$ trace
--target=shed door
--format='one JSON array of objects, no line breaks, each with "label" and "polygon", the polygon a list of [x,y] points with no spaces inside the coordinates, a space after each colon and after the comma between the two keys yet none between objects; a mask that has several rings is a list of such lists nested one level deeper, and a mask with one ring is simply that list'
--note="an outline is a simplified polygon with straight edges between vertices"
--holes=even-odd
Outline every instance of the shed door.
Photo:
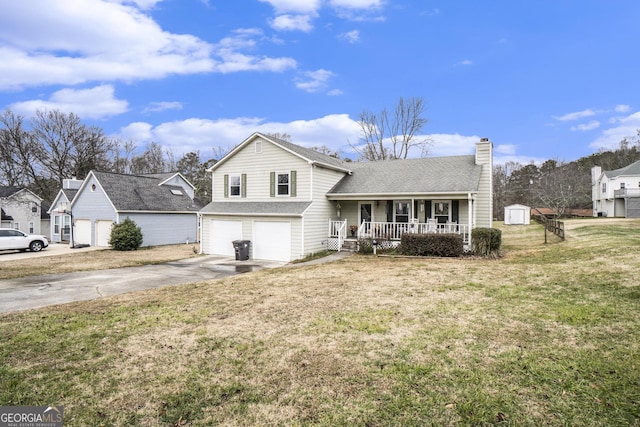
[{"label": "shed door", "polygon": [[525,224],[525,210],[523,209],[510,209],[509,214],[510,215],[509,219],[509,223],[512,224]]},{"label": "shed door", "polygon": [[288,262],[291,261],[291,223],[282,221],[255,221],[253,239],[251,243],[253,247],[253,258]]},{"label": "shed door", "polygon": [[73,239],[75,244],[84,244],[91,245],[91,221],[89,220],[79,219],[75,221],[75,228],[73,231]]},{"label": "shed door", "polygon": [[96,221],[96,246],[103,247],[109,246],[109,243],[113,221],[105,220]]},{"label": "shed door", "polygon": [[231,256],[235,256],[235,251],[232,242],[235,240],[242,240],[242,222],[235,220],[212,220],[210,240],[211,254]]}]

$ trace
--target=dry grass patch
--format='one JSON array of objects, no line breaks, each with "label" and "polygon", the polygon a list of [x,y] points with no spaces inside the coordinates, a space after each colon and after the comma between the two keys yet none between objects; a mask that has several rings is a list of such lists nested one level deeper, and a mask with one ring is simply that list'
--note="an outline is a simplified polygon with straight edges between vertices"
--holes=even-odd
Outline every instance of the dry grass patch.
[{"label": "dry grass patch", "polygon": [[134,266],[168,262],[197,256],[197,246],[181,244],[179,245],[171,245],[141,248],[135,251],[117,251],[109,249],[88,251],[65,255],[56,255],[30,258],[26,260],[3,261],[0,265],[0,279],[7,279],[46,274],[55,274],[82,271],[86,271]]},{"label": "dry grass patch", "polygon": [[[542,236],[539,225],[518,229],[505,227],[503,237],[508,254],[503,259],[394,259],[355,255],[335,263],[259,271],[221,280],[159,289],[0,317],[0,379],[5,388],[0,393],[0,404],[29,404],[48,402],[64,404],[68,425],[444,425],[633,425],[640,422],[640,345],[638,309],[640,291],[629,282],[640,269],[640,256],[630,257],[618,252],[618,245],[634,245],[631,252],[638,254],[637,231],[609,238],[597,255],[591,254],[588,230],[568,242],[542,245],[532,253],[528,243]],[[605,270],[591,260],[601,255],[626,268]],[[608,234],[598,224],[592,235]]]}]

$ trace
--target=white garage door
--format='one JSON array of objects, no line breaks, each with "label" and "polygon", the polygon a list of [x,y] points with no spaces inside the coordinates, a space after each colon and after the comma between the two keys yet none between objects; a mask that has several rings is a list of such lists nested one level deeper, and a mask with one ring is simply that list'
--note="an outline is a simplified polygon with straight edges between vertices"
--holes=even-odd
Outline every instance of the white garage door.
[{"label": "white garage door", "polygon": [[233,256],[235,256],[235,250],[231,241],[238,240],[242,240],[242,221],[224,220],[212,220],[211,226],[210,237],[211,242],[210,247],[211,254]]},{"label": "white garage door", "polygon": [[75,226],[73,232],[73,239],[75,244],[84,244],[91,245],[91,224],[90,220],[79,220],[81,219],[75,221]]},{"label": "white garage door", "polygon": [[105,247],[109,245],[108,241],[110,240],[111,229],[114,221],[103,220],[99,220],[101,221],[96,221],[96,246]]},{"label": "white garage door", "polygon": [[253,258],[260,259],[282,261],[287,262],[291,260],[291,222],[259,221],[254,222],[254,232],[253,239],[251,243],[253,247]]}]

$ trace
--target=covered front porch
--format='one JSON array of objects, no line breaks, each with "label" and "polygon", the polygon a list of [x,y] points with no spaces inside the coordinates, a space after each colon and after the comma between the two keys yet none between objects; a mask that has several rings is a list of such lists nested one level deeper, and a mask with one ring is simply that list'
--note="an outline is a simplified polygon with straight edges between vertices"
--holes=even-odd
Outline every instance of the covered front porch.
[{"label": "covered front porch", "polygon": [[387,245],[392,246],[399,244],[402,235],[406,233],[453,233],[462,235],[465,246],[469,246],[471,238],[471,231],[475,224],[475,199],[472,194],[468,193],[463,196],[454,194],[442,195],[438,198],[418,198],[375,200],[335,200],[336,217],[328,220],[328,249],[341,251],[345,241],[361,239],[375,239]]}]

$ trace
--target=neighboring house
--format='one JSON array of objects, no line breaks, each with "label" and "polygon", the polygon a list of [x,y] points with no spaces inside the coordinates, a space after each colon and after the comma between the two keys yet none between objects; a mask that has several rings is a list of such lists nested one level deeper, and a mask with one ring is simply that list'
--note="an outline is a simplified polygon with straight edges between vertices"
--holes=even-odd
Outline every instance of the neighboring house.
[{"label": "neighboring house", "polygon": [[14,228],[29,234],[46,234],[48,230],[42,230],[42,205],[43,199],[31,191],[25,188],[9,186],[0,186],[0,191],[1,227]]},{"label": "neighboring house", "polygon": [[69,243],[71,239],[71,212],[70,208],[71,202],[77,193],[83,181],[75,179],[64,179],[62,188],[55,197],[48,212],[50,216],[50,242],[60,243],[64,242]]},{"label": "neighboring house", "polygon": [[592,190],[593,216],[621,217],[632,218],[640,218],[640,161],[637,161],[623,168],[610,171],[603,171],[598,165],[592,168]]},{"label": "neighboring house", "polygon": [[81,184],[71,202],[70,207],[73,225],[72,238],[74,244],[87,244],[93,246],[108,246],[112,224],[121,222],[126,218],[133,220],[141,229],[143,236],[143,246],[150,246],[194,242],[198,241],[198,212],[203,206],[194,196],[194,187],[179,173],[144,175],[129,175],[91,171]]},{"label": "neighboring house", "polygon": [[531,210],[529,206],[518,204],[515,204],[504,207],[504,225],[526,225],[530,224]]},{"label": "neighboring house", "polygon": [[233,240],[250,240],[251,258],[290,261],[325,249],[340,250],[352,225],[355,238],[373,238],[396,243],[405,232],[451,232],[463,235],[465,243],[469,244],[472,228],[492,226],[492,142],[483,138],[476,146],[476,155],[369,162],[345,162],[270,136],[254,133],[208,170],[212,175],[212,202],[200,211],[202,228],[201,253],[234,256]]}]

